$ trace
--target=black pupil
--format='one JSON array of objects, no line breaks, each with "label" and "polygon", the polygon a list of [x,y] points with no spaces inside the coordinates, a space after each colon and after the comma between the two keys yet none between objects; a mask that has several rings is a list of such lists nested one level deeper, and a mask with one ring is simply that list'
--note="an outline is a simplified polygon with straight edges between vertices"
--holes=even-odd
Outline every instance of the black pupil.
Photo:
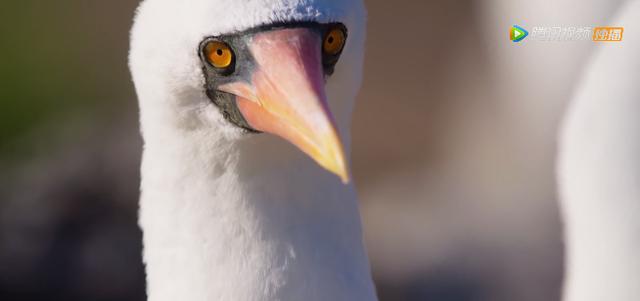
[{"label": "black pupil", "polygon": [[333,36],[329,36],[328,41],[329,44],[333,44],[334,40],[334,37]]},{"label": "black pupil", "polygon": [[218,56],[222,56],[223,54],[223,50],[222,49],[218,49],[217,48],[216,53]]}]

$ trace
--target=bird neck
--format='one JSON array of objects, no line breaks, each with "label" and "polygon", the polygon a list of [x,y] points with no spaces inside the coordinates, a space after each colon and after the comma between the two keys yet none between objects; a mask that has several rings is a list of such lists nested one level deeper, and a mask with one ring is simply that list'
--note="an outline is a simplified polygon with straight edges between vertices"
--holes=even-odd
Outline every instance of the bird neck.
[{"label": "bird neck", "polygon": [[144,260],[146,265],[149,300],[374,300],[375,296],[367,258],[363,245],[359,211],[353,186],[341,184],[337,178],[324,171],[284,142],[262,134],[224,148],[222,140],[211,144],[203,143],[200,135],[181,135],[171,144],[146,141],[142,170],[142,192],[140,208],[140,224],[144,234]]},{"label": "bird neck", "polygon": [[561,206],[564,220],[566,243],[566,266],[565,301],[618,300],[638,300],[640,296],[640,261],[637,256],[640,249],[640,154],[640,120],[636,116],[640,109],[640,93],[630,93],[617,99],[602,94],[598,100],[589,95],[598,95],[597,91],[588,91],[586,96],[574,105],[568,121],[565,126],[559,163]]}]

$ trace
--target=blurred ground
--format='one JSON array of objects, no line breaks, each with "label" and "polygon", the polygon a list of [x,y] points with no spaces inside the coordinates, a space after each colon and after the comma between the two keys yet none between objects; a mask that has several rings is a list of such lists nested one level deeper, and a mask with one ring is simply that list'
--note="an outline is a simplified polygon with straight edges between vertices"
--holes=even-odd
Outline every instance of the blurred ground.
[{"label": "blurred ground", "polygon": [[[507,36],[510,25],[604,25],[620,1],[559,1],[553,6],[521,1],[397,1],[369,0],[369,33],[364,84],[353,121],[353,160],[356,182],[360,193],[368,247],[381,300],[427,300],[450,301],[485,300],[558,300],[562,276],[562,251],[560,225],[556,210],[553,166],[555,130],[582,63],[591,51],[591,42],[535,43],[512,45]],[[137,1],[70,0],[62,2],[27,0],[3,4],[0,50],[3,60],[0,75],[0,263],[0,300],[144,300],[144,280],[140,258],[140,232],[136,225],[139,157],[141,142],[137,132],[137,107],[126,64],[128,32]]]}]

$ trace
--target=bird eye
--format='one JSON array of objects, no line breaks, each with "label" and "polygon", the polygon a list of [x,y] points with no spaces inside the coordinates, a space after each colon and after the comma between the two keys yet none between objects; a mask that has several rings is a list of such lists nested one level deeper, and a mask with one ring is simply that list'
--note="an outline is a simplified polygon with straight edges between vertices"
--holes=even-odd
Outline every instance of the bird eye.
[{"label": "bird eye", "polygon": [[346,33],[343,28],[334,28],[329,31],[326,35],[324,39],[323,46],[323,50],[325,54],[333,56],[338,55],[342,50],[345,44],[346,40]]},{"label": "bird eye", "polygon": [[223,42],[219,41],[211,41],[206,44],[205,51],[206,58],[211,65],[216,68],[224,69],[230,67],[233,62],[234,54],[232,50],[229,45]]}]

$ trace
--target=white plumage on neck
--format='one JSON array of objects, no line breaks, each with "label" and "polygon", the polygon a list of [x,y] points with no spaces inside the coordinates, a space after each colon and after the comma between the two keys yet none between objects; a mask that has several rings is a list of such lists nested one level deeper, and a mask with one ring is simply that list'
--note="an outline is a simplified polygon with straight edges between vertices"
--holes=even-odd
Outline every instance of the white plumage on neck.
[{"label": "white plumage on neck", "polygon": [[[201,137],[182,137],[193,142],[184,144],[192,147],[155,151],[147,148],[144,157],[140,223],[144,231],[145,260],[147,267],[149,300],[374,300],[374,294],[367,258],[363,247],[358,209],[353,187],[343,185],[338,178],[320,169],[297,150],[271,137],[263,137],[246,145],[228,148],[229,152],[219,152],[217,158],[212,158],[206,148],[196,143]],[[244,147],[240,152],[254,152],[253,147],[286,156],[287,162],[254,164],[240,161],[248,154],[234,154]]]},{"label": "white plumage on neck", "polygon": [[638,31],[640,27],[640,1],[633,1],[622,7],[620,16],[611,26],[625,26],[622,42],[608,42],[601,45],[585,71],[585,77],[579,86],[565,122],[560,144],[559,163],[559,182],[562,200],[561,205],[566,228],[567,258],[564,301],[594,301],[605,300],[628,301],[640,300],[640,206],[640,89],[637,82],[640,77],[640,35]]}]

